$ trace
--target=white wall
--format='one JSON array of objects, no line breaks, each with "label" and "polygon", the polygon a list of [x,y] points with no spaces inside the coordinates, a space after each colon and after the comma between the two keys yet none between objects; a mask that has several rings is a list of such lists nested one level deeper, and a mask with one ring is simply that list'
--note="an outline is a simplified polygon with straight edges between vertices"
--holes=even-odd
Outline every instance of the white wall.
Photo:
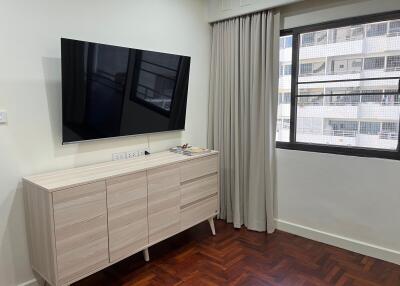
[{"label": "white wall", "polygon": [[257,11],[269,9],[288,4],[298,2],[304,0],[207,0],[208,6],[207,4],[206,16],[209,22],[213,22],[241,15],[252,13]]},{"label": "white wall", "polygon": [[[283,229],[351,249],[396,262],[400,264],[400,189],[399,184],[400,162],[392,160],[354,157],[298,151],[278,150],[277,158],[278,166],[277,211],[278,226]],[[281,9],[282,28],[287,28],[311,24],[329,20],[387,11],[400,10],[400,1],[396,0],[339,1],[317,0],[309,0],[304,2],[287,6]]]},{"label": "white wall", "polygon": [[60,59],[60,37],[65,37],[97,42],[188,55],[192,57],[187,114],[186,131],[150,136],[150,146],[153,151],[161,150],[182,142],[189,142],[196,145],[206,146],[207,111],[209,63],[209,27],[204,17],[205,6],[201,0],[168,0],[135,1],[123,0],[119,1],[93,0],[80,1],[40,0],[34,1],[10,0],[1,2],[0,17],[0,108],[8,111],[9,124],[0,126],[0,285],[15,285],[33,278],[29,264],[24,224],[21,188],[21,177],[25,175],[109,160],[114,152],[130,150],[147,145],[147,138],[143,136],[106,140],[95,142],[61,146]]}]

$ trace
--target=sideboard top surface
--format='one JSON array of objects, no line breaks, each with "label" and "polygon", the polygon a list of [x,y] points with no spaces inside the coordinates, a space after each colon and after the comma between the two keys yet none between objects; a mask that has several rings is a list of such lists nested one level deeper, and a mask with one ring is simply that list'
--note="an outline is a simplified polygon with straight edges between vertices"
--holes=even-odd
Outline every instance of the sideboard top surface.
[{"label": "sideboard top surface", "polygon": [[198,158],[214,155],[218,153],[217,151],[212,151],[208,153],[198,154],[190,156],[165,151],[136,158],[116,161],[111,161],[85,166],[61,170],[48,173],[24,177],[23,179],[40,187],[51,192],[75,186],[93,182],[104,179],[138,172],[176,163],[187,161]]}]

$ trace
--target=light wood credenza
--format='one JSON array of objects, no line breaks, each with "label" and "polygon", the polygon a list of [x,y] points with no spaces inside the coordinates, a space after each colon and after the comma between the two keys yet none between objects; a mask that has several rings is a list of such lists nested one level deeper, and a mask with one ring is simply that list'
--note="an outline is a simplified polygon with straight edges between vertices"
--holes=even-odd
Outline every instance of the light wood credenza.
[{"label": "light wood credenza", "polygon": [[68,285],[138,252],[143,250],[145,259],[149,260],[148,247],[208,219],[213,234],[215,234],[213,219],[219,212],[219,165],[218,152],[212,151],[211,153],[189,156],[167,152],[163,152],[128,160],[109,162],[27,177],[23,178],[27,229],[32,269],[51,285]]}]

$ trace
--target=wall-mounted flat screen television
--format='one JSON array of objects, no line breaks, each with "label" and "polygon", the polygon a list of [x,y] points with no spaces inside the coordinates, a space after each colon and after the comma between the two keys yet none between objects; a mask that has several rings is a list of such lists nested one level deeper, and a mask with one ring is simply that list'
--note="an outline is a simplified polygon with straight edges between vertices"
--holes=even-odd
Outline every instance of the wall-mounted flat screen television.
[{"label": "wall-mounted flat screen television", "polygon": [[185,126],[185,120],[190,64],[190,57],[186,56],[108,45],[61,38],[62,87],[62,125],[63,143],[67,143],[113,137],[179,130],[183,130]]}]

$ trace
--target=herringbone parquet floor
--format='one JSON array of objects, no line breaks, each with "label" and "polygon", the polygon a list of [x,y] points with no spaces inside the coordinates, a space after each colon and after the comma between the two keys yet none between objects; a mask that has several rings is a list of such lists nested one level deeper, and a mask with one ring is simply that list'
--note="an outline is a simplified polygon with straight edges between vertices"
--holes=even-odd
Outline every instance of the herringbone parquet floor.
[{"label": "herringbone parquet floor", "polygon": [[248,285],[254,286],[265,285],[309,286],[313,285],[360,286],[400,286],[400,266],[327,245],[279,231],[271,235],[244,230],[234,230],[232,225],[217,220],[216,227],[217,233],[216,237],[212,237],[207,223],[203,223],[170,239],[150,248],[150,263],[145,263],[141,254],[136,255],[87,278],[75,284],[75,286],[124,285]]}]

